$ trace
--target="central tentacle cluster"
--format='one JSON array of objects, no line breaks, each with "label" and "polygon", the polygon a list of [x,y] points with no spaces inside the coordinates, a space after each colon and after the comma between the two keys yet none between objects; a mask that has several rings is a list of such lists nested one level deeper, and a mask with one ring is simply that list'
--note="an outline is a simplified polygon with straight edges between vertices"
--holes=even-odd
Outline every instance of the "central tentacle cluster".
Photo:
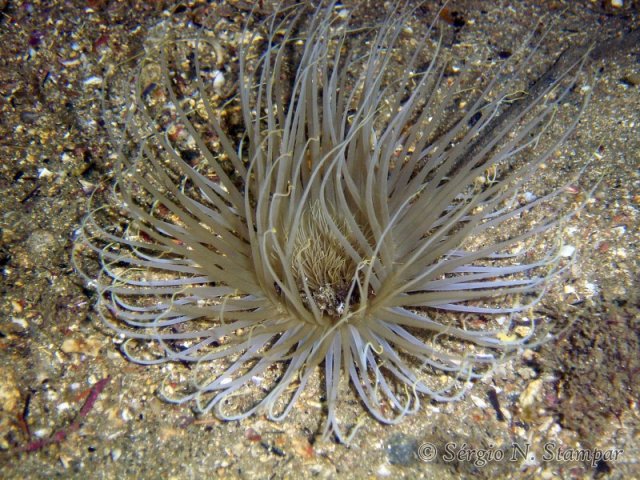
[{"label": "central tentacle cluster", "polygon": [[[358,274],[359,266],[353,259],[347,255],[341,241],[343,239],[353,245],[347,222],[333,214],[329,215],[315,203],[303,215],[300,228],[296,234],[292,267],[300,294],[311,311],[316,311],[324,317],[328,317],[327,321],[333,323],[344,317],[350,310],[357,309],[359,294],[357,286],[359,282]],[[333,230],[338,229],[338,236]]]}]

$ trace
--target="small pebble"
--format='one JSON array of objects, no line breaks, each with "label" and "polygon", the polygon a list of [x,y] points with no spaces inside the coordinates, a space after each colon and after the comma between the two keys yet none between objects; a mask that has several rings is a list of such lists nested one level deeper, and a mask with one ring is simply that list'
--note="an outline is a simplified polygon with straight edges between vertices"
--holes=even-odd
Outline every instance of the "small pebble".
[{"label": "small pebble", "polygon": [[55,175],[54,174],[54,173],[45,167],[38,169],[38,178],[49,178]]},{"label": "small pebble", "polygon": [[103,342],[96,336],[84,339],[80,338],[69,338],[64,341],[61,347],[61,350],[66,353],[71,353],[84,354],[94,358],[98,356],[100,348],[103,346]]},{"label": "small pebble", "polygon": [[627,75],[625,75],[622,79],[622,81],[630,86],[635,86],[640,85],[640,73],[631,73]]},{"label": "small pebble", "polygon": [[11,319],[12,323],[20,327],[21,329],[26,330],[28,327],[28,322],[24,318],[18,317],[11,317]]},{"label": "small pebble", "polygon": [[597,284],[589,282],[584,283],[584,287],[588,295],[592,296],[598,293],[598,288]]},{"label": "small pebble", "polygon": [[96,76],[92,76],[84,80],[84,82],[83,82],[85,86],[94,86],[101,85],[103,81],[104,80],[100,77]]},{"label": "small pebble", "polygon": [[224,75],[220,70],[216,70],[214,73],[213,82],[213,87],[216,92],[220,92],[225,83],[225,79]]},{"label": "small pebble", "polygon": [[408,465],[417,461],[418,442],[415,438],[402,434],[396,434],[389,439],[386,450],[389,463],[393,465]]},{"label": "small pebble", "polygon": [[524,409],[531,407],[536,401],[542,389],[543,383],[542,379],[536,379],[528,384],[527,386],[520,396],[519,403],[520,401],[520,406]]},{"label": "small pebble", "polygon": [[41,428],[43,429],[38,429],[34,431],[33,430],[33,435],[38,438],[43,438],[47,437],[51,435],[51,429],[47,428]]},{"label": "small pebble", "polygon": [[126,422],[128,422],[133,419],[133,415],[131,413],[129,409],[125,408],[122,411],[121,416],[122,420]]},{"label": "small pebble", "polygon": [[476,395],[471,395],[470,397],[475,406],[479,407],[477,408],[485,409],[489,407],[489,404],[479,397],[475,396]]},{"label": "small pebble", "polygon": [[49,231],[41,229],[34,230],[27,240],[26,247],[32,261],[36,263],[45,262],[49,262],[54,251],[60,247],[54,235]]},{"label": "small pebble", "polygon": [[565,245],[561,248],[559,253],[561,257],[565,257],[566,258],[570,257],[574,254],[575,250],[575,247],[570,245]]},{"label": "small pebble", "polygon": [[381,464],[378,468],[376,472],[378,476],[382,477],[386,477],[391,475],[392,473],[388,466],[384,464]]},{"label": "small pebble", "polygon": [[110,455],[113,462],[117,462],[121,456],[122,454],[122,450],[118,448],[115,448],[111,450]]},{"label": "small pebble", "polygon": [[2,382],[0,382],[0,411],[7,413],[14,412],[20,402],[21,396],[14,375],[8,369],[3,373]]}]

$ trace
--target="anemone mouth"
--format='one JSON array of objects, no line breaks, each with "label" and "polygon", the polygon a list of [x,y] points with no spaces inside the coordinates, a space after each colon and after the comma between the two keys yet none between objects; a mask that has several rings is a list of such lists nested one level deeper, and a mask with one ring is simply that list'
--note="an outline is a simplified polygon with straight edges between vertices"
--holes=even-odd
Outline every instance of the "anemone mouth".
[{"label": "anemone mouth", "polygon": [[[302,214],[301,226],[296,235],[293,248],[292,269],[299,293],[310,312],[316,310],[320,312],[323,323],[330,326],[345,318],[348,313],[359,308],[359,292],[356,286],[361,281],[358,264],[345,251],[340,242],[341,237],[353,245],[353,239],[346,221],[337,214],[325,212],[316,202]],[[334,225],[338,231],[337,235],[329,226]]]},{"label": "anemone mouth", "polygon": [[[105,324],[125,337],[124,355],[139,363],[192,362],[203,375],[180,393],[165,392],[169,402],[196,401],[198,410],[230,421],[265,411],[272,420],[285,419],[319,369],[324,386],[325,432],[347,441],[342,405],[350,397],[382,423],[395,423],[418,410],[422,398],[449,401],[459,399],[478,378],[521,349],[548,340],[551,325],[533,311],[554,279],[568,272],[572,258],[562,254],[562,225],[578,209],[563,200],[563,189],[574,177],[532,194],[525,188],[577,124],[558,125],[555,114],[578,84],[586,57],[578,60],[505,122],[496,124],[518,82],[501,70],[472,90],[461,110],[461,79],[446,79],[435,22],[415,44],[402,42],[403,27],[415,11],[397,8],[384,22],[354,40],[350,20],[336,15],[333,2],[312,11],[300,6],[282,9],[260,20],[251,15],[237,44],[237,95],[225,98],[217,87],[221,64],[211,53],[225,50],[207,29],[177,38],[166,32],[147,44],[147,52],[130,79],[120,80],[125,93],[110,105],[105,91],[105,118],[115,145],[114,187],[84,221],[78,243],[85,253],[73,261],[98,294],[97,309]],[[520,223],[524,216],[536,216],[536,222]],[[352,54],[351,41],[364,46]],[[287,55],[298,50],[296,64]]]}]

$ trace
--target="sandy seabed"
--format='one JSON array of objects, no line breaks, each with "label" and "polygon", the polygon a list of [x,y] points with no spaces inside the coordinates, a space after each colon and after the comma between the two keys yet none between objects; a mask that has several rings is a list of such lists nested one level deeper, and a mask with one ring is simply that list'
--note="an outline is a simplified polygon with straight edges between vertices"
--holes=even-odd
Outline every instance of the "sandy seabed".
[{"label": "sandy seabed", "polygon": [[[167,373],[160,367],[143,367],[126,361],[92,310],[94,292],[86,289],[70,265],[74,234],[87,209],[87,192],[97,185],[109,185],[112,146],[102,126],[99,95],[105,72],[138,54],[152,28],[172,14],[178,27],[212,12],[239,29],[248,14],[248,2],[188,2],[169,15],[167,3],[96,0],[85,2],[21,2],[0,0],[0,212],[2,281],[0,303],[0,477],[5,478],[325,478],[640,478],[639,384],[640,380],[640,314],[638,306],[640,172],[640,50],[621,42],[590,65],[597,75],[592,98],[577,129],[548,167],[550,176],[563,176],[563,160],[592,159],[591,177],[600,183],[592,198],[570,226],[569,236],[580,255],[568,280],[555,292],[553,314],[574,320],[572,328],[557,340],[516,359],[486,382],[479,382],[463,400],[449,404],[424,403],[422,411],[396,427],[367,420],[349,448],[321,438],[320,391],[306,391],[300,406],[280,425],[258,417],[228,424],[209,417],[195,419],[189,407],[164,404],[155,393]],[[443,22],[451,29],[450,52],[508,52],[540,22],[551,27],[532,74],[544,72],[567,46],[620,39],[640,26],[639,3],[574,1],[450,2]],[[363,25],[384,12],[383,2],[344,1],[344,9],[363,7]],[[409,31],[417,37],[431,21],[437,8],[419,9]]]}]

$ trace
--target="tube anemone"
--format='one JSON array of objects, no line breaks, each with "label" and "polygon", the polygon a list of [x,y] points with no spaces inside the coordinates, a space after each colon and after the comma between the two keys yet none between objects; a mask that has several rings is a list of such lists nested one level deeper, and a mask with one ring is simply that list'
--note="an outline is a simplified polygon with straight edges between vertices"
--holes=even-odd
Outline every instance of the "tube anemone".
[{"label": "tube anemone", "polygon": [[324,384],[325,433],[347,442],[351,410],[338,407],[354,395],[379,422],[394,423],[419,409],[421,399],[448,401],[460,398],[476,379],[522,348],[547,340],[552,324],[530,314],[552,280],[565,271],[571,260],[563,257],[561,225],[576,209],[563,200],[563,184],[534,195],[526,191],[541,166],[562,143],[577,124],[558,127],[554,114],[578,82],[585,58],[581,58],[534,95],[526,96],[517,112],[500,122],[521,73],[497,72],[462,92],[463,75],[447,77],[435,23],[407,56],[402,40],[403,27],[414,11],[395,9],[382,24],[354,32],[344,15],[337,15],[332,5],[283,9],[262,19],[250,16],[238,47],[237,94],[224,105],[220,100],[219,43],[205,31],[185,40],[168,34],[149,45],[132,78],[125,109],[105,107],[106,122],[117,146],[113,188],[84,220],[75,258],[79,271],[97,292],[97,310],[105,324],[126,338],[123,354],[138,363],[195,362],[197,375],[178,392],[166,385],[162,395],[171,402],[195,401],[197,409],[233,421],[259,412],[276,421],[285,418],[318,372]]}]

